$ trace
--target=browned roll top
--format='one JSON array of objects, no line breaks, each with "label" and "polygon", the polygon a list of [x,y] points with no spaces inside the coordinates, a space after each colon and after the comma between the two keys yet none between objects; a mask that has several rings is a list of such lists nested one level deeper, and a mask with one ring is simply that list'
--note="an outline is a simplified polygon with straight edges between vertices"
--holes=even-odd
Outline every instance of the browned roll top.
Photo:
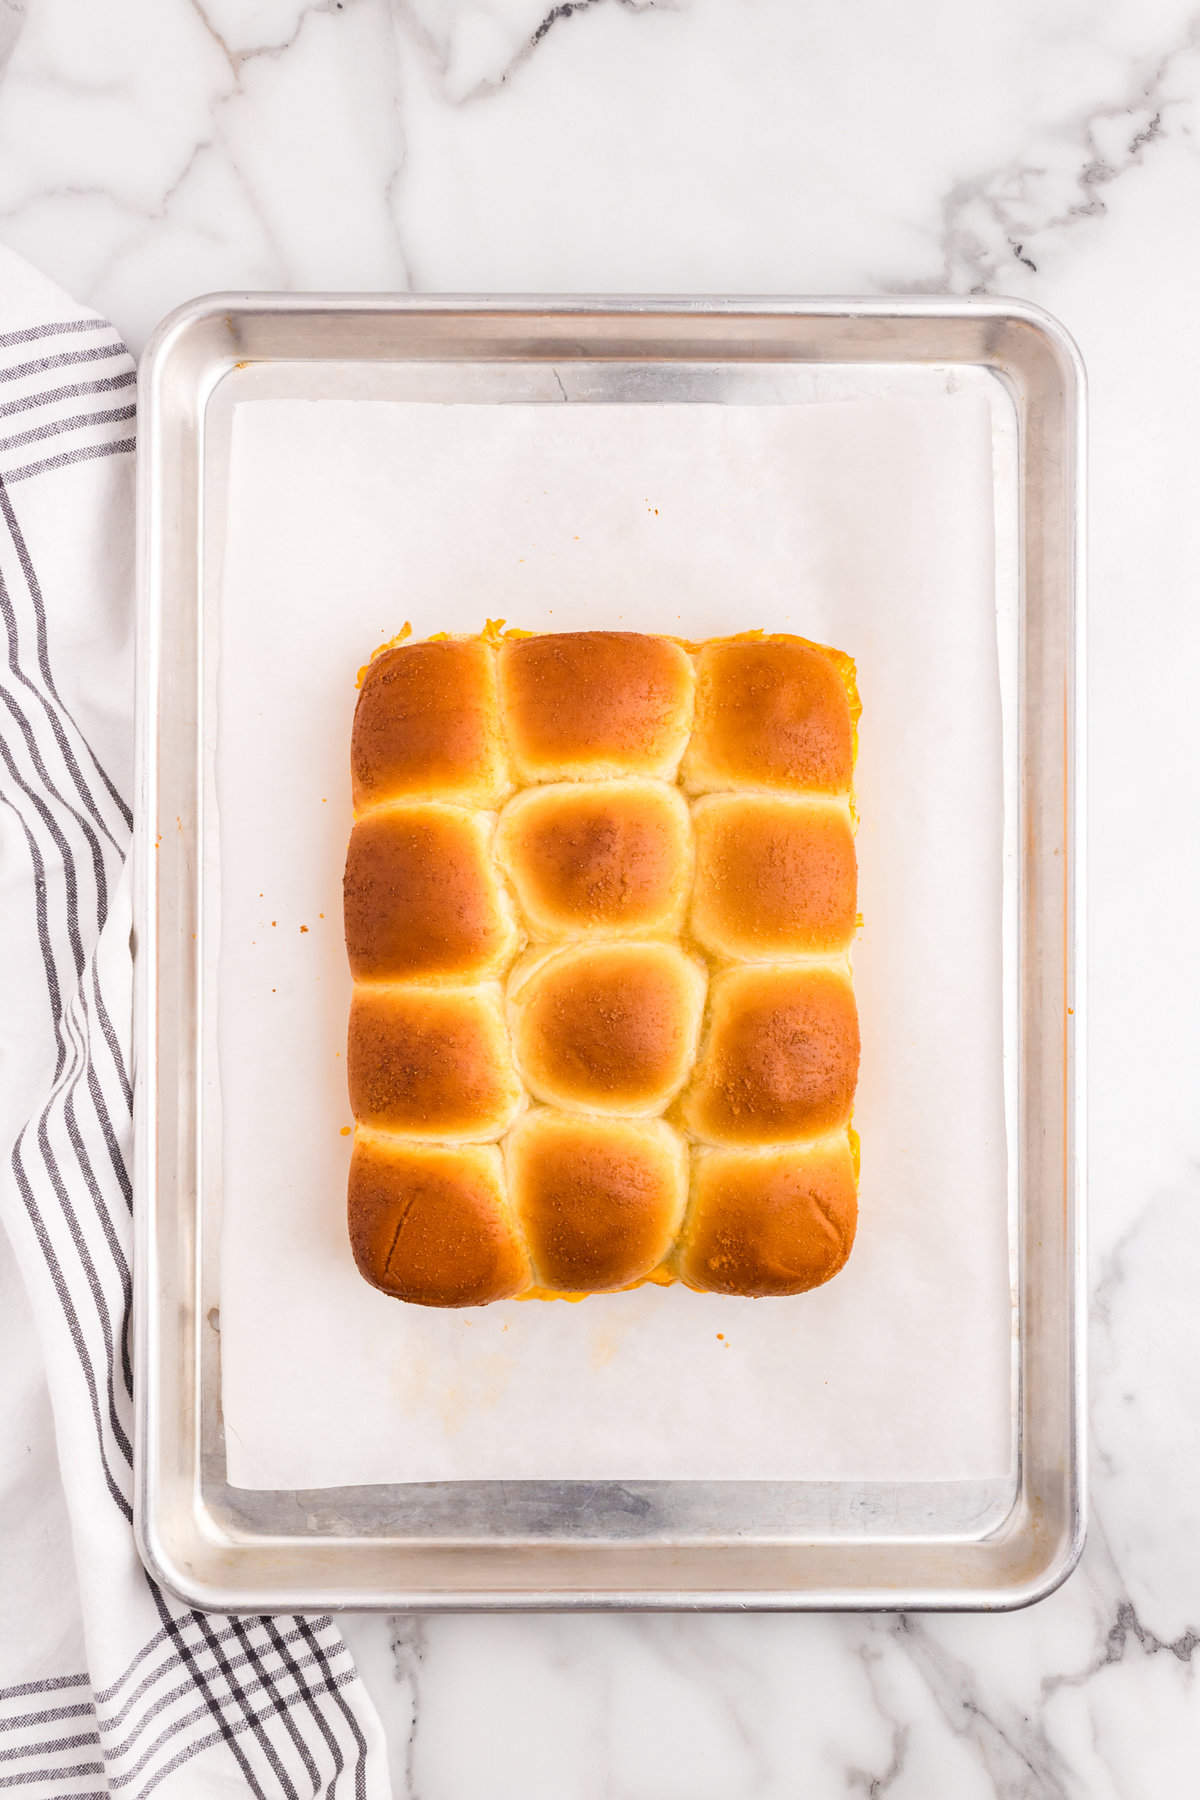
[{"label": "browned roll top", "polygon": [[429,1305],[456,1307],[481,1304],[518,1294],[529,1284],[530,1270],[524,1247],[513,1227],[506,1198],[500,1153],[494,1146],[403,1145],[362,1131],[356,1135],[349,1178],[350,1243],[359,1270],[371,1284],[398,1298]]},{"label": "browned roll top", "polygon": [[849,948],[856,925],[857,875],[852,819],[846,804],[778,796],[760,797],[736,794],[712,794],[699,799],[692,810],[698,851],[692,905],[692,931],[706,950],[729,960],[768,960],[794,955],[843,953]]},{"label": "browned roll top", "polygon": [[744,1152],[716,1150],[697,1158],[691,1207],[679,1258],[680,1275],[690,1286],[721,1293],[759,1296],[795,1294],[822,1284],[839,1271],[850,1254],[857,1227],[857,1172],[853,1148],[844,1134],[830,1143],[808,1148]]},{"label": "browned roll top", "polygon": [[849,659],[797,639],[776,637],[746,640],[715,640],[699,650],[696,720],[684,768],[685,783],[692,793],[757,786],[788,791],[848,794],[851,785],[854,756],[854,717]]},{"label": "browned roll top", "polygon": [[660,1121],[604,1121],[539,1109],[525,1116],[508,1140],[507,1159],[512,1204],[523,1228],[536,1280],[545,1289],[576,1293],[600,1292],[637,1284],[662,1263],[676,1238],[686,1203],[688,1179],[687,1155],[679,1136]]},{"label": "browned roll top", "polygon": [[631,1114],[661,1109],[681,1085],[693,1055],[705,995],[702,969],[673,944],[619,944],[567,948],[539,961],[529,973],[514,980],[510,997],[518,1062],[527,1086],[537,1097],[570,1107]]},{"label": "browned roll top", "polygon": [[523,790],[503,809],[497,837],[497,852],[533,934],[552,940],[585,934],[619,936],[679,929],[686,900],[691,863],[689,811],[677,789],[659,781],[629,779],[541,786]]},{"label": "browned roll top", "polygon": [[347,1070],[351,1107],[357,1119],[375,1129],[417,1139],[482,1139],[499,1136],[516,1117],[523,1094],[514,1069],[499,984],[492,988],[356,987],[352,1003],[348,1039]]},{"label": "browned roll top", "polygon": [[695,1137],[715,1143],[765,1144],[821,1135],[849,1122],[858,1073],[859,1035],[853,992],[847,975],[829,968],[771,966],[730,969],[712,982],[710,1032],[685,1103],[685,1118]]},{"label": "browned roll top", "polygon": [[511,955],[516,940],[509,910],[494,870],[487,824],[480,816],[447,806],[397,804],[368,813],[356,823],[351,836],[344,880],[345,932],[352,976],[361,981],[393,981],[403,979],[475,979],[494,974]]},{"label": "browned roll top", "polygon": [[712,640],[697,647],[634,631],[498,636],[399,644],[378,655],[364,675],[350,747],[356,817],[345,868],[345,933],[354,988],[346,1056],[356,1130],[349,1179],[350,1243],[363,1276],[383,1292],[419,1304],[457,1308],[511,1297],[600,1294],[652,1281],[741,1296],[795,1295],[832,1277],[850,1255],[857,1219],[857,1144],[850,1126],[860,1047],[848,958],[858,909],[851,786],[858,709],[851,661],[839,652],[785,635]]},{"label": "browned roll top", "polygon": [[356,707],[351,746],[353,799],[356,811],[392,799],[430,796],[483,806],[494,805],[508,789],[507,761],[499,722],[495,654],[481,639],[449,639],[398,646],[379,655],[366,670]]},{"label": "browned roll top", "polygon": [[500,645],[500,667],[505,732],[516,769],[525,781],[608,774],[672,775],[685,746],[691,721],[693,673],[687,653],[672,640],[633,632],[594,631],[515,638]]}]

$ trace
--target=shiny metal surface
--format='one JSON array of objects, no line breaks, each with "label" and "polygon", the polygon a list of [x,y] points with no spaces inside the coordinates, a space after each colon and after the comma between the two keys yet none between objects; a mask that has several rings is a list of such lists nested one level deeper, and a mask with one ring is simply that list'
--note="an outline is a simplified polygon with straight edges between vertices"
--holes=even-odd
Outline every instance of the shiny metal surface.
[{"label": "shiny metal surface", "polygon": [[[136,1532],[145,1563],[166,1586],[198,1607],[257,1611],[336,1608],[1012,1608],[1047,1594],[1074,1566],[1084,1534],[1083,1395],[1082,365],[1066,333],[1037,308],[990,300],[583,300],[224,295],[191,302],[162,324],[142,363],[139,456],[139,760],[136,843]],[[1019,624],[1014,782],[1018,802],[1011,971],[1015,1091],[1013,1211],[1016,1287],[1015,1476],[1012,1484],[688,1483],[467,1483],[256,1493],[227,1485],[221,1415],[217,1265],[221,1181],[207,1119],[205,834],[216,829],[205,795],[203,742],[210,725],[204,621],[215,555],[213,492],[224,377],[249,363],[274,392],[353,392],[414,398],[551,399],[555,367],[604,399],[732,398],[769,379],[787,399],[831,370],[873,370],[884,383],[922,369],[987,369],[1003,384],[1015,415],[1017,452],[1013,520]]]}]

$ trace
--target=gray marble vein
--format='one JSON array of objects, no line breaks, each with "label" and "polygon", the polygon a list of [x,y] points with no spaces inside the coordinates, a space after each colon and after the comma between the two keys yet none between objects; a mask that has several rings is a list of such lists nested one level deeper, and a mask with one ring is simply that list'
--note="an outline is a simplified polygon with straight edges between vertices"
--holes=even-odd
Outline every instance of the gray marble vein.
[{"label": "gray marble vein", "polygon": [[941,269],[930,278],[895,283],[895,291],[977,293],[1002,291],[1023,270],[1037,275],[1043,240],[1056,255],[1062,232],[1107,213],[1109,187],[1145,162],[1175,132],[1190,138],[1195,96],[1182,65],[1194,62],[1200,38],[1200,21],[1192,20],[1182,40],[1163,54],[1151,68],[1135,68],[1128,96],[1117,102],[1093,107],[1056,122],[1053,131],[1026,148],[1019,159],[954,183],[941,201]]}]

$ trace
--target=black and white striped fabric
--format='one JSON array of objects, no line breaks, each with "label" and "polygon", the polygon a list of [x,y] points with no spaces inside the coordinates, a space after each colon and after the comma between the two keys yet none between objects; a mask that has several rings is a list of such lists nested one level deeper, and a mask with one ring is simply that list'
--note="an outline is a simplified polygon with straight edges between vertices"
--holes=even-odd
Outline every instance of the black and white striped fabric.
[{"label": "black and white striped fabric", "polygon": [[131,824],[134,364],[113,329],[70,302],[24,264],[0,250],[0,608],[7,649],[0,677],[0,1210],[8,1241],[0,1251],[0,1787],[41,1800],[48,1796],[256,1796],[380,1800],[389,1792],[381,1730],[341,1637],[329,1618],[212,1618],[172,1603],[145,1575],[132,1544],[130,1303],[131,925],[126,859]]}]

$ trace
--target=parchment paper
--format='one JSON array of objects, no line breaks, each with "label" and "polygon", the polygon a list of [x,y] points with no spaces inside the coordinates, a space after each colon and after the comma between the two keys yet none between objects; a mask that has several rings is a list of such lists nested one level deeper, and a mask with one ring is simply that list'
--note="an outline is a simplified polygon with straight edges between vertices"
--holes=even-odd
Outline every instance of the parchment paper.
[{"label": "parchment paper", "polygon": [[[262,401],[236,406],[219,641],[220,1095],[224,1149],[220,1327],[230,1480],[244,1486],[312,1486],[460,1478],[987,1479],[1009,1470],[1010,1323],[1001,1009],[1001,706],[995,609],[991,440],[988,407],[969,394],[802,405],[467,405]],[[417,632],[475,629],[495,615],[534,629],[619,626],[703,636],[763,625],[830,641],[856,657],[864,709],[857,779],[863,930],[853,954],[864,1049],[856,1119],[863,1145],[860,1234],[848,1267],[829,1286],[796,1300],[733,1300],[653,1288],[571,1304],[524,1302],[448,1314],[396,1303],[366,1287],[351,1264],[343,1216],[349,1141],[343,1053],[347,998],[339,888],[350,819],[347,762],[357,666],[407,619]]]}]

